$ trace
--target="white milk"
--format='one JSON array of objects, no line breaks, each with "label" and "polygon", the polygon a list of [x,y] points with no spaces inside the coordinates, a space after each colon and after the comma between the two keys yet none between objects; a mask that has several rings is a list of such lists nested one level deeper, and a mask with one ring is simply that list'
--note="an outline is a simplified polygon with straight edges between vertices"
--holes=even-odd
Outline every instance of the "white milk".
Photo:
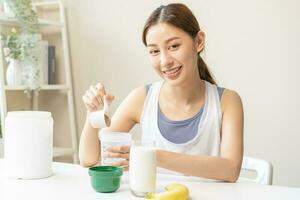
[{"label": "white milk", "polygon": [[134,142],[131,147],[130,154],[129,174],[130,188],[133,193],[137,196],[142,196],[142,197],[146,194],[150,192],[155,192],[156,184],[156,156],[154,147],[149,146],[135,145],[134,146]]}]

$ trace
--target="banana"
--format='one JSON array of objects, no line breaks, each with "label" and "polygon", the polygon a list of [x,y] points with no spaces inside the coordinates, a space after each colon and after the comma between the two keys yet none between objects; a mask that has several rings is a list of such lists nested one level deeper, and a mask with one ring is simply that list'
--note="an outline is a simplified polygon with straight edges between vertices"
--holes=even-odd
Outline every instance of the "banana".
[{"label": "banana", "polygon": [[189,191],[187,187],[181,184],[177,183],[172,183],[168,185],[165,188],[166,191],[161,193],[155,194],[149,194],[145,196],[146,199],[159,200],[187,200],[189,196]]}]

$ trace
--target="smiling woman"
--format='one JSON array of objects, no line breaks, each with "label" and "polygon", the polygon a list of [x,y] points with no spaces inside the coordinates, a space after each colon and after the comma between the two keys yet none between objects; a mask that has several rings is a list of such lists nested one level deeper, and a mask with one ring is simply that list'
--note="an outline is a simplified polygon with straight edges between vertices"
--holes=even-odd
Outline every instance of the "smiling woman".
[{"label": "smiling woman", "polygon": [[[154,25],[160,24],[160,26],[166,25],[170,25],[177,30],[173,30],[173,34],[176,34],[176,31],[183,31],[188,34],[191,38],[199,40],[198,47],[195,47],[197,52],[197,61],[198,71],[200,78],[214,84],[216,83],[211,74],[206,64],[203,60],[200,54],[203,50],[205,38],[204,32],[200,30],[200,27],[197,20],[191,12],[186,6],[178,4],[172,4],[175,6],[161,6],[155,10],[152,14],[148,19],[145,25],[142,37],[144,45],[150,47],[148,52],[152,55],[158,55],[159,51],[156,47],[158,46],[154,44],[147,40],[147,34],[149,38],[149,30],[155,34],[159,34],[166,30],[162,27],[156,27],[156,29],[160,29],[161,32],[152,29],[155,29]],[[178,40],[182,39],[176,36],[172,37],[172,33],[167,36],[171,38],[165,39],[168,44],[170,50],[175,51],[178,49],[181,44]],[[157,39],[159,38],[159,35],[156,35]],[[192,50],[191,46],[188,50]],[[181,37],[185,39],[185,36]],[[178,41],[176,44],[176,40]],[[188,40],[185,42],[189,42]],[[192,59],[193,61],[196,59]]]},{"label": "smiling woman", "polygon": [[[135,124],[140,124],[142,128],[142,140],[148,140],[155,141],[156,147],[156,158],[158,167],[163,171],[188,175],[235,182],[238,178],[241,166],[243,153],[243,107],[240,97],[236,92],[217,86],[200,54],[204,48],[205,36],[191,10],[183,4],[170,4],[165,6],[161,6],[152,12],[145,24],[142,37],[149,53],[150,63],[162,80],[151,84],[134,89],[121,104],[111,119],[109,130],[116,131],[129,132]],[[100,144],[97,138],[98,130],[91,127],[90,122],[86,120],[81,136],[80,147],[80,161],[82,165],[88,167],[98,163]],[[82,98],[87,109],[87,120],[92,111],[103,109],[103,101],[112,102],[113,98],[105,89],[101,83],[96,86],[92,86],[86,92]],[[125,152],[118,147],[110,149],[105,156],[118,157],[130,154],[130,148]],[[111,164],[128,169],[129,162],[128,159]]]}]

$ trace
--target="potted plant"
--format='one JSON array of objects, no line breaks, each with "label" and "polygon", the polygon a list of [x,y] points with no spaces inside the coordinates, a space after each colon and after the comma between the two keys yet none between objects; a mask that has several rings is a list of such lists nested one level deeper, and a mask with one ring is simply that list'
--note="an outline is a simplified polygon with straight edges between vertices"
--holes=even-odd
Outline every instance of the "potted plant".
[{"label": "potted plant", "polygon": [[9,34],[5,35],[2,35],[1,40],[2,38],[3,53],[4,51],[5,60],[7,61],[8,65],[6,72],[6,79],[7,85],[21,85],[22,83],[22,71],[21,62],[22,46],[19,42],[18,34],[15,28],[12,28]]},{"label": "potted plant", "polygon": [[21,73],[22,79],[21,77],[22,84],[27,86],[29,90],[30,89],[38,89],[40,84],[39,81],[38,58],[38,44],[42,37],[38,33],[38,20],[36,12],[33,11],[32,6],[30,0],[6,0],[7,5],[9,6],[19,24],[21,32],[17,33],[16,29],[13,29],[9,35],[2,38],[6,38],[7,46],[8,48],[8,42],[13,45],[9,52],[5,52],[12,57],[12,56],[16,56],[20,62],[21,68],[22,68]]}]

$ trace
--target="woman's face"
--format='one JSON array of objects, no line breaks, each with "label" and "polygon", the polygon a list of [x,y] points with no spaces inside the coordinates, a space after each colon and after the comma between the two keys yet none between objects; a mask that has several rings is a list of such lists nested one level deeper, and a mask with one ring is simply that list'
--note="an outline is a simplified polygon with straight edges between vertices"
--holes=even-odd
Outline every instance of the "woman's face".
[{"label": "woman's face", "polygon": [[173,85],[176,85],[183,82],[192,80],[199,77],[198,73],[197,62],[197,54],[202,50],[204,42],[204,34],[199,32],[199,33],[195,39],[182,30],[174,26],[164,23],[159,23],[149,28],[146,37],[147,47],[151,62],[152,65],[158,74],[165,80]]}]

